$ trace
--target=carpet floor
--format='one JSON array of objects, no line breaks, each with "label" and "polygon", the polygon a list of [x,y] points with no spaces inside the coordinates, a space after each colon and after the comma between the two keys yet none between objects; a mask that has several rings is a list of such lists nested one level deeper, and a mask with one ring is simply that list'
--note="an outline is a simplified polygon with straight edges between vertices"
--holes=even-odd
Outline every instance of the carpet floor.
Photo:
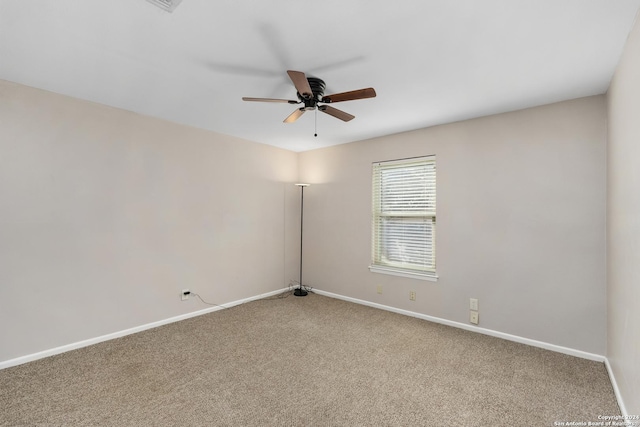
[{"label": "carpet floor", "polygon": [[315,294],[304,297],[259,300],[0,371],[0,426],[489,426],[552,426],[556,423],[599,421],[598,416],[620,414],[604,363],[590,361]]}]

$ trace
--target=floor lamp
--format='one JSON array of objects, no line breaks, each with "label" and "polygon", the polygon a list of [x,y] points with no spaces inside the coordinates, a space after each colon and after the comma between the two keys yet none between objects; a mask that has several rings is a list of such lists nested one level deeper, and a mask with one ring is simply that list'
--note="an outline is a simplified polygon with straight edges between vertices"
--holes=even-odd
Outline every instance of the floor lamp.
[{"label": "floor lamp", "polygon": [[303,288],[302,279],[302,265],[303,259],[302,255],[303,243],[303,223],[304,201],[304,188],[310,185],[309,184],[299,183],[294,184],[301,188],[301,221],[300,244],[300,275],[299,286],[294,292],[294,296],[305,296],[309,293]]}]

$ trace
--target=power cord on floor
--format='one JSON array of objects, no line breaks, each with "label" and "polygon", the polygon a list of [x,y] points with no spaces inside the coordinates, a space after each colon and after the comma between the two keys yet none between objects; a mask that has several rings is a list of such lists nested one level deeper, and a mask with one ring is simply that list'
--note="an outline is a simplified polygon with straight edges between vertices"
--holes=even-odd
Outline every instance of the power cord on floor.
[{"label": "power cord on floor", "polygon": [[300,282],[296,280],[292,280],[291,282],[295,285],[300,285],[300,287],[304,290],[308,292],[313,293],[313,287],[306,285],[304,285],[300,284]]},{"label": "power cord on floor", "polygon": [[[288,285],[288,289],[274,296],[266,298],[260,300],[279,300],[287,298],[292,294],[299,282],[295,280],[291,280]],[[313,293],[312,288],[303,284],[302,288],[308,292]]]},{"label": "power cord on floor", "polygon": [[200,295],[194,292],[191,292],[191,295],[194,295],[199,298],[202,303],[212,306],[216,306],[219,307],[223,309],[227,309],[228,307],[221,305],[213,303],[208,302],[203,299]]},{"label": "power cord on floor", "polygon": [[290,284],[288,289],[277,294],[276,295],[258,300],[259,301],[281,300],[288,298],[292,293],[293,289]]},{"label": "power cord on floor", "polygon": [[[266,298],[260,300],[278,300],[287,298],[292,294],[295,289],[296,285],[300,285],[299,281],[291,280],[289,283],[288,289],[274,296]],[[207,305],[219,307],[223,309],[227,309],[228,307],[206,301],[197,293],[190,291],[186,291],[186,294],[193,295],[197,297],[201,302]],[[301,288],[310,293],[314,293],[311,286],[303,285],[302,284]]]}]

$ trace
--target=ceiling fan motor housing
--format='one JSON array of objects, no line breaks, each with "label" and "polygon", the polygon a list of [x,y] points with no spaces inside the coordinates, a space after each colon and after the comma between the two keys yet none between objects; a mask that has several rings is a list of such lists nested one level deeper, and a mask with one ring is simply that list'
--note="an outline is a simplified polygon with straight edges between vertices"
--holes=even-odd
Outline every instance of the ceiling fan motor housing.
[{"label": "ceiling fan motor housing", "polygon": [[316,108],[317,104],[322,98],[326,87],[325,82],[321,79],[313,77],[306,77],[313,94],[313,97],[306,98],[302,96],[298,91],[297,96],[305,105],[304,110],[312,110]]}]

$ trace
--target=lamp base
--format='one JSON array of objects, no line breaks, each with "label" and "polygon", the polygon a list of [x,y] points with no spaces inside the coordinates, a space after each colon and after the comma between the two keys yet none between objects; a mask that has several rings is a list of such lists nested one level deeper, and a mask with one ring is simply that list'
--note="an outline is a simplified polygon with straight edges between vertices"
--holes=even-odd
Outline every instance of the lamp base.
[{"label": "lamp base", "polygon": [[298,288],[294,290],[294,296],[307,296],[308,294],[308,292],[301,288]]}]

